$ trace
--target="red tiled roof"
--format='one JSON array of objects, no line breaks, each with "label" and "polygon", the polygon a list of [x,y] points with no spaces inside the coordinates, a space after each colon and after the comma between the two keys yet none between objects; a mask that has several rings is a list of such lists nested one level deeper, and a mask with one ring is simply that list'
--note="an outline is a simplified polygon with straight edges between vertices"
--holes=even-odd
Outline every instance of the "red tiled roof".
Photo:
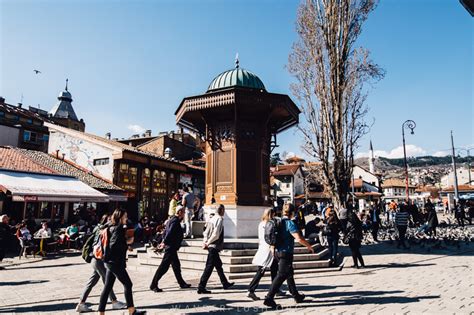
[{"label": "red tiled roof", "polygon": [[[474,191],[474,185],[458,185],[458,191]],[[442,190],[444,192],[454,192],[454,186],[450,186]]]},{"label": "red tiled roof", "polygon": [[[395,187],[402,187],[402,188],[406,186],[405,180],[403,180],[396,178],[390,178],[385,180],[384,180],[382,184],[382,188]],[[417,187],[409,184],[409,188],[415,188]]]},{"label": "red tiled roof", "polygon": [[293,164],[289,164],[291,165],[277,165],[271,174],[273,176],[283,176],[294,175],[298,170],[301,166],[302,165]]},{"label": "red tiled roof", "polygon": [[59,174],[59,173],[36,162],[12,148],[8,147],[0,146],[0,168],[8,169],[13,170],[19,171],[40,173],[49,174]]}]

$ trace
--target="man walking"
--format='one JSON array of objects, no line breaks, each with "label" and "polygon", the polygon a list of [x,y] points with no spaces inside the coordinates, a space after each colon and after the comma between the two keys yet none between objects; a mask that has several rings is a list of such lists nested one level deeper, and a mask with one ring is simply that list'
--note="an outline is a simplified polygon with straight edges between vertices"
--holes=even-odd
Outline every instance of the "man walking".
[{"label": "man walking", "polygon": [[395,218],[395,222],[398,232],[399,238],[397,247],[398,249],[402,245],[404,249],[407,249],[407,246],[405,244],[405,235],[407,230],[409,218],[409,215],[407,207],[405,204],[401,204],[403,205],[400,205],[400,211],[396,213]]},{"label": "man walking", "polygon": [[374,242],[378,242],[378,233],[380,222],[380,211],[378,203],[374,204],[373,203],[370,213],[372,231],[372,235]]},{"label": "man walking", "polygon": [[194,214],[194,207],[195,197],[193,193],[189,191],[189,189],[186,185],[183,189],[184,193],[182,199],[182,205],[183,205],[185,209],[184,220],[186,229],[185,231],[184,238],[188,238],[192,236],[192,230],[191,221]]},{"label": "man walking", "polygon": [[[9,218],[7,215],[1,215],[0,218],[0,263],[4,259],[8,245],[9,240],[11,236],[11,229],[9,225],[8,226]],[[2,267],[0,267],[0,269],[5,269]]]},{"label": "man walking", "polygon": [[225,290],[231,287],[235,284],[228,282],[222,267],[222,262],[218,253],[223,249],[224,239],[224,227],[223,222],[225,210],[224,205],[220,204],[215,214],[207,224],[204,232],[203,249],[208,249],[208,255],[205,268],[200,280],[197,292],[199,294],[209,294],[212,292],[208,290],[207,291],[206,286],[214,268],[215,267],[223,287]]},{"label": "man walking", "polygon": [[306,295],[298,293],[293,276],[294,272],[293,267],[294,245],[295,240],[299,243],[304,246],[313,254],[314,250],[310,244],[303,238],[301,236],[295,223],[291,220],[295,214],[293,208],[286,204],[283,210],[283,215],[280,228],[279,238],[275,250],[276,251],[275,256],[279,260],[278,267],[278,272],[270,287],[269,291],[264,301],[264,305],[271,307],[273,309],[279,309],[282,307],[273,300],[276,294],[285,280],[287,281],[288,288],[291,294],[297,303],[301,303],[304,299]]},{"label": "man walking", "polygon": [[180,249],[183,238],[183,231],[181,226],[181,222],[184,216],[184,208],[181,206],[177,206],[175,214],[172,218],[167,221],[162,243],[158,246],[159,250],[164,248],[164,256],[153,278],[153,279],[149,289],[157,293],[163,291],[158,286],[158,282],[169,269],[170,265],[171,265],[177,281],[181,288],[189,288],[191,285],[185,282],[181,274],[181,266],[177,252]]}]

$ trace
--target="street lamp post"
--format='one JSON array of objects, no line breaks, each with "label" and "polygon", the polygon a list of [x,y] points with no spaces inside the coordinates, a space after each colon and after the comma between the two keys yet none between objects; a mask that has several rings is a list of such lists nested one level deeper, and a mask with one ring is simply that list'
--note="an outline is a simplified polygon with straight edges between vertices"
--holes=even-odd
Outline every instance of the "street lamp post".
[{"label": "street lamp post", "polygon": [[409,184],[408,169],[406,153],[405,136],[404,130],[407,128],[411,130],[411,134],[414,134],[414,130],[416,126],[416,123],[412,120],[406,120],[402,125],[402,137],[403,141],[404,161],[405,172],[406,188],[406,197],[407,205],[409,202]]}]

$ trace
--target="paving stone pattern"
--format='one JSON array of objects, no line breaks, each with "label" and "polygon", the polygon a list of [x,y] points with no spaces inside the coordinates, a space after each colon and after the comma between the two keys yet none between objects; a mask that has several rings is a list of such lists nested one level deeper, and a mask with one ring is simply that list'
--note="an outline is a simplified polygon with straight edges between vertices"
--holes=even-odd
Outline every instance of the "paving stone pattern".
[{"label": "paving stone pattern", "polygon": [[[171,269],[159,284],[164,292],[156,294],[147,289],[153,275],[149,269],[141,269],[131,258],[129,272],[134,284],[134,294],[135,304],[140,308],[148,310],[148,314],[196,314],[214,312],[224,314],[286,313],[299,314],[474,314],[473,256],[474,252],[474,244],[438,251],[414,248],[408,251],[397,250],[392,244],[381,243],[376,245],[364,246],[362,250],[368,268],[360,270],[350,268],[351,260],[347,260],[344,269],[338,272],[308,273],[296,276],[296,282],[300,292],[307,295],[307,301],[297,305],[290,297],[278,298],[277,302],[282,304],[284,310],[271,312],[262,307],[262,301],[252,302],[246,296],[246,289],[249,279],[237,280],[235,288],[225,291],[221,289],[215,273],[211,278],[208,288],[214,292],[210,295],[198,295],[195,290],[200,276],[199,272],[187,270],[183,271],[184,278],[193,285],[193,289],[180,290],[177,286]],[[83,287],[91,272],[90,266],[82,261],[78,255],[68,256],[7,266],[5,270],[0,270],[0,313],[73,314]],[[94,310],[96,310],[102,284],[100,282],[93,290],[88,301]],[[265,277],[256,295],[263,298],[269,285],[269,279]],[[124,300],[122,287],[117,281],[115,288],[120,300]],[[108,309],[109,314],[124,314],[124,311],[112,311]],[[347,247],[341,249],[348,258]]]}]

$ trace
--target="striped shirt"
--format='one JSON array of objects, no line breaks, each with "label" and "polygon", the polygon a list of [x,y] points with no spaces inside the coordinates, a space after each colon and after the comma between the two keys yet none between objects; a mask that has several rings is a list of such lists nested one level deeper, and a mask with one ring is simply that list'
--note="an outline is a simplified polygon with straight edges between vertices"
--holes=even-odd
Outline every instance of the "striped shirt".
[{"label": "striped shirt", "polygon": [[409,217],[409,213],[407,212],[397,212],[395,216],[395,224],[398,226],[407,226],[408,224]]}]

